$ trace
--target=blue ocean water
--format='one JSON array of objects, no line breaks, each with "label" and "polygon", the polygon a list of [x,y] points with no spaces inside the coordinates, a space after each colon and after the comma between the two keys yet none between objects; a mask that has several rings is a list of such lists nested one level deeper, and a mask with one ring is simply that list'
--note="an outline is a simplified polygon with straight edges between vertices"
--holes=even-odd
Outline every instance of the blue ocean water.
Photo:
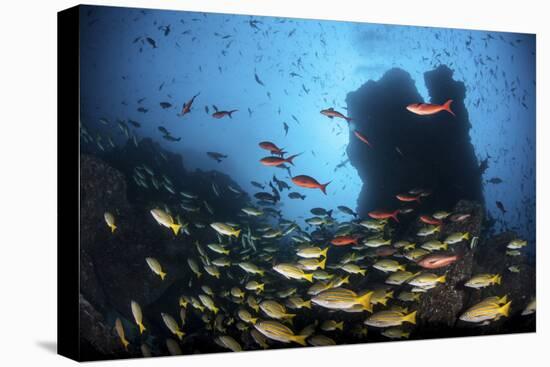
[{"label": "blue ocean water", "polygon": [[[291,173],[312,176],[322,183],[331,181],[326,196],[318,190],[291,189],[307,196],[305,200],[289,199],[285,190],[279,206],[286,218],[300,221],[310,216],[310,208],[343,205],[355,209],[362,184],[354,167],[347,163],[348,127],[344,120],[326,118],[318,112],[330,106],[346,114],[346,95],[370,80],[377,80],[389,69],[397,67],[409,72],[426,103],[429,99],[423,77],[424,73],[444,64],[454,71],[453,77],[466,85],[466,104],[471,124],[470,137],[480,163],[488,157],[488,167],[483,176],[485,201],[490,215],[496,219],[494,231],[512,229],[528,240],[534,252],[535,230],[535,36],[526,34],[310,20],[132,9],[83,7],[81,30],[81,122],[95,136],[110,137],[116,145],[124,145],[128,139],[116,126],[116,119],[138,121],[141,127],[129,125],[136,140],[150,137],[168,150],[181,154],[185,167],[226,172],[249,194],[258,191],[250,181],[266,183],[274,176],[289,181],[286,170],[261,166],[259,160],[268,154],[257,146],[260,141],[272,141],[291,154],[301,153]],[[213,105],[222,110],[237,109],[232,118],[212,119]],[[179,116],[183,104],[197,94],[190,114]],[[178,141],[164,140],[158,126],[164,126]],[[228,156],[219,163],[205,152],[218,152]],[[506,212],[497,208],[496,201],[503,202]],[[164,109],[160,103],[170,103]]]}]

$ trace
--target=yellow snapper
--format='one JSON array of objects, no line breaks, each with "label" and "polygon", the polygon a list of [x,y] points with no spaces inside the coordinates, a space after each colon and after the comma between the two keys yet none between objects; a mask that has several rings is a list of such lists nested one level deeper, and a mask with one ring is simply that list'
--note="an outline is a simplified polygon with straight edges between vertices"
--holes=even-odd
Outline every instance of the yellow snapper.
[{"label": "yellow snapper", "polygon": [[115,329],[118,336],[125,349],[127,350],[128,348],[129,343],[125,337],[125,332],[121,321],[118,317],[115,322]]},{"label": "yellow snapper", "polygon": [[219,254],[228,255],[230,252],[231,251],[224,248],[224,247],[218,244],[208,244],[207,247],[211,249],[213,251]]},{"label": "yellow snapper", "polygon": [[261,292],[264,291],[264,284],[259,283],[256,281],[250,281],[246,283],[245,288],[245,289],[253,291]]},{"label": "yellow snapper", "polygon": [[288,314],[285,307],[281,304],[275,301],[271,300],[266,300],[259,304],[260,309],[268,316],[275,319],[285,319],[292,318],[296,316],[295,314]]},{"label": "yellow snapper", "polygon": [[221,346],[234,352],[237,352],[242,351],[242,348],[238,342],[233,338],[230,336],[224,335],[218,337],[214,339],[216,343],[217,344]]},{"label": "yellow snapper", "polygon": [[388,291],[384,289],[374,290],[371,299],[371,303],[372,305],[381,304],[385,306],[386,305],[388,300],[392,298],[393,298],[393,291]]},{"label": "yellow snapper", "polygon": [[385,284],[396,285],[400,285],[420,274],[421,273],[414,273],[406,271],[397,271],[393,273],[386,279]]},{"label": "yellow snapper", "polygon": [[324,335],[313,335],[308,339],[308,343],[313,346],[325,346],[336,345],[336,342],[331,338]]},{"label": "yellow snapper", "polygon": [[307,247],[298,251],[297,254],[300,257],[309,259],[310,258],[318,258],[322,256],[326,258],[327,257],[327,253],[329,248],[322,249],[319,247]]},{"label": "yellow snapper", "polygon": [[306,341],[307,335],[295,335],[291,329],[277,321],[266,321],[262,320],[257,322],[254,326],[256,330],[263,334],[267,338],[285,343],[295,342],[301,345],[306,346]]},{"label": "yellow snapper", "polygon": [[405,266],[398,263],[397,261],[388,259],[382,259],[384,260],[380,260],[373,264],[374,268],[387,273],[388,272],[395,272],[399,270],[405,271]]},{"label": "yellow snapper", "polygon": [[309,300],[304,300],[300,297],[296,296],[287,299],[286,304],[286,305],[291,308],[296,309],[306,308],[311,309],[311,301]]},{"label": "yellow snapper", "polygon": [[150,212],[155,220],[161,225],[172,229],[175,235],[177,235],[181,227],[181,225],[177,223],[175,223],[173,218],[172,216],[161,209],[155,208],[157,209],[152,209]]},{"label": "yellow snapper", "polygon": [[288,279],[305,279],[310,282],[312,282],[313,274],[307,274],[300,268],[293,264],[287,263],[282,263],[274,266],[273,268],[275,271],[284,276]]},{"label": "yellow snapper", "polygon": [[364,310],[372,312],[371,298],[373,292],[368,292],[360,296],[351,290],[343,288],[334,288],[323,291],[311,299],[312,303],[330,309],[337,309],[341,310],[350,308],[358,304],[362,306]]},{"label": "yellow snapper", "polygon": [[333,331],[338,330],[343,331],[344,321],[338,322],[334,320],[325,320],[321,325],[321,329],[324,331]]},{"label": "yellow snapper", "polygon": [[258,319],[253,317],[251,313],[248,310],[241,308],[237,311],[237,314],[241,320],[247,323],[255,324],[256,323]]},{"label": "yellow snapper", "polygon": [[325,258],[321,261],[319,261],[315,258],[307,258],[305,259],[300,259],[298,262],[303,270],[307,270],[311,271],[319,269],[317,268],[324,269],[325,267],[326,262],[326,258]]},{"label": "yellow snapper", "polygon": [[501,284],[502,277],[498,274],[479,274],[474,276],[469,280],[465,284],[466,287],[474,288],[478,289],[492,285],[497,284]]},{"label": "yellow snapper", "polygon": [[446,250],[448,249],[448,244],[437,240],[431,240],[433,241],[424,242],[426,243],[422,244],[421,248],[429,251]]},{"label": "yellow snapper", "polygon": [[510,249],[514,250],[515,249],[520,249],[526,246],[527,245],[527,241],[520,239],[514,239],[508,243],[507,248]]},{"label": "yellow snapper", "polygon": [[217,314],[219,310],[220,309],[216,307],[213,300],[210,296],[204,294],[200,294],[198,297],[204,306],[215,314]]},{"label": "yellow snapper", "polygon": [[398,339],[409,338],[410,334],[410,331],[406,331],[400,328],[396,327],[392,327],[383,331],[381,334],[386,337],[392,339]]},{"label": "yellow snapper", "polygon": [[343,270],[348,273],[353,274],[360,274],[364,276],[366,273],[366,269],[363,269],[358,266],[358,265],[350,263],[349,263],[340,267],[341,270]]},{"label": "yellow snapper", "polygon": [[424,237],[432,235],[438,232],[440,232],[441,228],[442,227],[438,226],[431,225],[429,226],[423,227],[417,232],[417,236]]},{"label": "yellow snapper", "polygon": [[115,218],[113,214],[109,212],[105,212],[104,215],[104,219],[106,223],[111,230],[112,234],[117,228],[117,226],[115,224]]},{"label": "yellow snapper", "polygon": [[467,232],[464,233],[460,232],[455,232],[448,236],[443,242],[447,243],[448,244],[455,244],[460,242],[464,240],[468,240],[470,238],[470,234]]},{"label": "yellow snapper", "polygon": [[182,353],[182,351],[180,347],[176,341],[172,339],[166,339],[166,346],[171,356],[181,355]]},{"label": "yellow snapper", "polygon": [[161,313],[161,316],[167,328],[181,340],[185,334],[183,331],[181,331],[178,324],[174,318],[168,314],[164,313]]},{"label": "yellow snapper", "polygon": [[444,274],[441,276],[431,273],[421,273],[407,282],[416,287],[425,288],[429,288],[433,287],[438,283],[445,283],[446,279],[446,275]]},{"label": "yellow snapper", "polygon": [[536,298],[533,298],[528,304],[521,314],[523,316],[530,315],[536,312]]},{"label": "yellow snapper", "polygon": [[132,300],[131,303],[131,310],[135,321],[139,328],[140,335],[141,334],[146,330],[146,329],[144,325],[143,324],[143,316],[142,311],[140,305],[136,302]]},{"label": "yellow snapper", "polygon": [[458,318],[463,321],[468,322],[477,323],[486,321],[497,320],[503,316],[508,317],[510,310],[511,301],[501,306],[500,303],[483,301],[471,307]]},{"label": "yellow snapper", "polygon": [[217,232],[223,235],[230,236],[238,237],[241,231],[240,229],[236,229],[224,223],[219,222],[215,222],[210,224],[211,227]]},{"label": "yellow snapper", "polygon": [[148,265],[152,271],[156,274],[160,276],[161,280],[164,280],[167,274],[163,271],[161,266],[157,259],[151,257],[147,257],[145,260]]},{"label": "yellow snapper", "polygon": [[371,326],[383,328],[393,326],[399,326],[405,322],[413,324],[416,324],[416,315],[417,311],[413,311],[412,313],[408,314],[402,313],[398,311],[390,310],[386,310],[384,311],[380,311],[370,316],[365,322],[366,325]]},{"label": "yellow snapper", "polygon": [[249,262],[241,262],[237,264],[239,267],[248,273],[254,274],[258,274],[262,276],[264,275],[264,270],[261,269],[254,264]]}]

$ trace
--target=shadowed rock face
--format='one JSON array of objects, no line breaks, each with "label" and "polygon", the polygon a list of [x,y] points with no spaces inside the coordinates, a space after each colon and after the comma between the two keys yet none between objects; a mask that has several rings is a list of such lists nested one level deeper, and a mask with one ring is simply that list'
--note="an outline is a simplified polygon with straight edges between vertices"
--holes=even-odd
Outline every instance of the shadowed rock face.
[{"label": "shadowed rock face", "polygon": [[[452,80],[452,71],[443,65],[436,69],[425,73],[424,79],[430,95],[430,101],[423,101],[416,88],[414,81],[407,72],[400,69],[391,69],[378,81],[369,81],[356,91],[349,93],[347,99],[348,111],[353,119],[352,126],[370,141],[372,148],[360,141],[350,129],[349,145],[347,151],[351,163],[357,170],[364,183],[358,201],[358,214],[365,217],[372,209],[394,209],[400,206],[394,195],[416,188],[430,189],[434,192],[421,207],[426,210],[439,209],[450,209],[461,199],[483,202],[481,177],[476,156],[469,135],[470,124],[464,103],[465,93],[464,83]],[[454,99],[451,107],[456,117],[445,111],[429,116],[419,116],[407,110],[406,106],[412,103],[425,102],[442,104],[449,99]]]}]

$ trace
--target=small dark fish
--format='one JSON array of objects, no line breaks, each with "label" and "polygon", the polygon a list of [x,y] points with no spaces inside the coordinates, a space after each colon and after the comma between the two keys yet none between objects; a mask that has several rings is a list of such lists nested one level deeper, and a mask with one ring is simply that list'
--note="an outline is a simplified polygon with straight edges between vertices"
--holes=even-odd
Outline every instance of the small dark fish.
[{"label": "small dark fish", "polygon": [[261,192],[254,194],[254,197],[262,201],[266,201],[277,202],[277,198],[273,195],[269,193],[265,192]]},{"label": "small dark fish", "polygon": [[292,199],[299,199],[303,200],[307,197],[304,195],[299,194],[301,193],[296,192],[292,192],[288,194],[288,197]]},{"label": "small dark fish", "polygon": [[285,122],[283,122],[283,126],[285,131],[285,136],[287,136],[289,128],[288,124]]},{"label": "small dark fish", "polygon": [[488,180],[487,179],[487,183],[495,184],[499,184],[503,182],[503,180],[497,177],[493,177],[495,178],[492,178]]},{"label": "small dark fish", "polygon": [[499,210],[501,210],[501,211],[503,214],[507,212],[505,208],[504,207],[503,203],[499,201],[496,201],[496,205]]},{"label": "small dark fish", "polygon": [[219,163],[223,161],[222,160],[228,157],[229,156],[216,152],[207,152],[207,155],[211,158],[215,160]]},{"label": "small dark fish", "polygon": [[209,108],[206,104],[205,109],[205,111],[208,115],[209,113]]},{"label": "small dark fish", "polygon": [[255,181],[251,181],[251,184],[254,186],[263,190],[266,187],[260,183]]},{"label": "small dark fish", "polygon": [[151,39],[153,38],[147,37],[146,39],[149,44],[154,48],[158,48],[156,44],[155,40]]},{"label": "small dark fish", "polygon": [[275,175],[274,174],[272,179],[273,181],[277,186],[280,191],[282,191],[285,189],[289,190],[290,188],[290,186],[285,182],[281,180],[277,179]]},{"label": "small dark fish", "polygon": [[357,217],[357,213],[352,210],[351,208],[344,206],[343,207],[342,205],[337,207],[340,211],[346,214],[351,215],[355,217]]},{"label": "small dark fish", "polygon": [[168,102],[160,102],[160,106],[164,109],[166,109],[172,107],[172,104]]},{"label": "small dark fish", "polygon": [[137,128],[141,127],[141,124],[136,121],[128,119],[128,123],[129,123],[135,127]]},{"label": "small dark fish", "polygon": [[143,113],[147,113],[148,111],[149,110],[143,107],[140,107],[136,110],[139,112]]},{"label": "small dark fish", "polygon": [[160,131],[164,134],[166,135],[170,135],[170,134],[166,128],[162,126],[159,126],[158,129]]},{"label": "small dark fish", "polygon": [[256,82],[262,86],[265,86],[263,82],[262,82],[257,74],[258,73],[253,74],[255,75],[255,78]]},{"label": "small dark fish", "polygon": [[482,160],[479,166],[479,170],[481,175],[482,175],[485,173],[489,166],[489,159],[492,157],[488,156],[483,160]]},{"label": "small dark fish", "polygon": [[163,135],[163,138],[166,140],[176,142],[181,140],[181,137],[179,137],[177,138],[170,135]]}]

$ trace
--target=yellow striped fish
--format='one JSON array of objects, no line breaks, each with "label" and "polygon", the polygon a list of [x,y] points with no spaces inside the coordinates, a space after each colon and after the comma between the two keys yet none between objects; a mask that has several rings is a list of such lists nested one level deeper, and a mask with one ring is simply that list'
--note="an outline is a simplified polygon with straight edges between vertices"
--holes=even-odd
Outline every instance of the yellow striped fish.
[{"label": "yellow striped fish", "polygon": [[261,333],[267,338],[285,343],[295,342],[301,345],[306,346],[306,341],[307,335],[295,335],[291,329],[277,321],[267,321],[261,320],[254,325],[255,329]]}]

